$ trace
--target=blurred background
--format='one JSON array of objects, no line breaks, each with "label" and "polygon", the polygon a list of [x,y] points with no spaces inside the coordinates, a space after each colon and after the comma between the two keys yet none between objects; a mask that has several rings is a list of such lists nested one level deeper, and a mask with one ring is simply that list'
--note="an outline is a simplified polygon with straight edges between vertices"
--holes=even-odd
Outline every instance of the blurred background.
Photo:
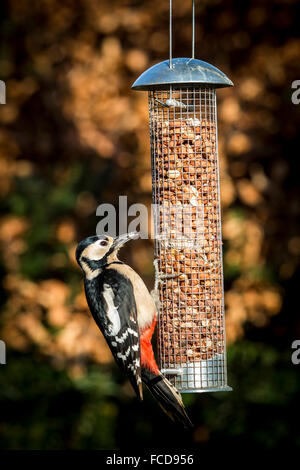
[{"label": "blurred background", "polygon": [[[118,371],[104,342],[88,311],[83,291],[82,277],[73,257],[77,241],[96,232],[96,207],[103,202],[117,204],[119,195],[128,195],[128,203],[151,203],[151,185],[147,93],[130,91],[131,84],[146,68],[168,57],[168,0],[40,0],[3,0],[1,19],[0,78],[7,83],[7,105],[0,105],[0,245],[1,295],[0,338],[7,344],[7,365],[0,365],[0,449],[123,449],[127,447],[228,450],[232,446],[271,449],[280,446],[297,447],[300,443],[300,431],[297,416],[300,390],[299,367],[291,363],[292,341],[300,338],[298,270],[300,254],[299,211],[299,175],[296,171],[300,106],[291,103],[291,83],[299,78],[299,5],[296,0],[202,0],[198,6],[196,57],[216,65],[234,81],[235,88],[218,90],[219,138],[223,224],[229,380],[234,392],[183,396],[187,407],[197,427],[191,435],[176,428],[147,393],[144,404],[138,403],[128,383]],[[174,57],[189,57],[191,48],[191,1],[174,0]],[[128,245],[121,254],[143,277],[150,289],[153,284],[153,245],[151,240],[139,240]]]}]

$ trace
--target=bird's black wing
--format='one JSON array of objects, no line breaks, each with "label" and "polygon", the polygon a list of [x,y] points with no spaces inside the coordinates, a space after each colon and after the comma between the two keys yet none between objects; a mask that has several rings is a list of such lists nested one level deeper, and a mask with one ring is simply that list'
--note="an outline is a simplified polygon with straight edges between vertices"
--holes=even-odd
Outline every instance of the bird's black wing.
[{"label": "bird's black wing", "polygon": [[86,280],[85,285],[86,295],[91,312],[97,324],[104,336],[120,369],[124,371],[128,377],[138,397],[142,399],[140,339],[137,317],[137,312],[133,289],[131,282],[116,270],[112,268],[106,269],[95,279],[91,281]]}]

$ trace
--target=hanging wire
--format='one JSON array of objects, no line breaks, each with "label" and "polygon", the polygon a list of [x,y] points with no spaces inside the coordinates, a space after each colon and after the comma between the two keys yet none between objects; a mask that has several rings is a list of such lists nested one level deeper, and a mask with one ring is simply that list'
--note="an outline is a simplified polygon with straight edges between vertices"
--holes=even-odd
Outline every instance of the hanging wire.
[{"label": "hanging wire", "polygon": [[[169,52],[169,67],[172,68],[173,66],[172,48],[173,44],[172,23],[172,0],[169,0]],[[195,56],[195,0],[192,0],[192,57],[194,60]]]},{"label": "hanging wire", "polygon": [[170,9],[169,16],[169,67],[172,68],[172,0],[170,0],[169,3],[169,11]]},{"label": "hanging wire", "polygon": [[195,0],[193,0],[192,5],[192,57],[194,60],[195,56]]}]

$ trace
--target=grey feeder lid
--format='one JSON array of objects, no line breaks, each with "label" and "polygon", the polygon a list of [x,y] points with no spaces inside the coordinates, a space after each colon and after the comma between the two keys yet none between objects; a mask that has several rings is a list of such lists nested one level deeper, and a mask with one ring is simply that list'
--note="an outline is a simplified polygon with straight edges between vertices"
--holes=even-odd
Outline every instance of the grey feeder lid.
[{"label": "grey feeder lid", "polygon": [[172,61],[172,68],[169,67],[169,60],[166,60],[153,66],[140,75],[132,86],[132,89],[146,91],[155,88],[164,88],[168,85],[180,86],[183,85],[192,85],[196,84],[215,88],[219,88],[233,86],[233,83],[225,74],[215,67],[208,63],[197,59],[185,58],[174,58]]}]

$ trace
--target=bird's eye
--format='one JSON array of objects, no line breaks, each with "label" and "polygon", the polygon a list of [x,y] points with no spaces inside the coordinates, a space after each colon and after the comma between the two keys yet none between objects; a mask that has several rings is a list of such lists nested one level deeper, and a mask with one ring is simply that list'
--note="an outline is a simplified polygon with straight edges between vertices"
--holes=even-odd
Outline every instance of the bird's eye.
[{"label": "bird's eye", "polygon": [[101,247],[102,246],[106,246],[107,244],[107,242],[103,240],[103,241],[100,242]]}]

